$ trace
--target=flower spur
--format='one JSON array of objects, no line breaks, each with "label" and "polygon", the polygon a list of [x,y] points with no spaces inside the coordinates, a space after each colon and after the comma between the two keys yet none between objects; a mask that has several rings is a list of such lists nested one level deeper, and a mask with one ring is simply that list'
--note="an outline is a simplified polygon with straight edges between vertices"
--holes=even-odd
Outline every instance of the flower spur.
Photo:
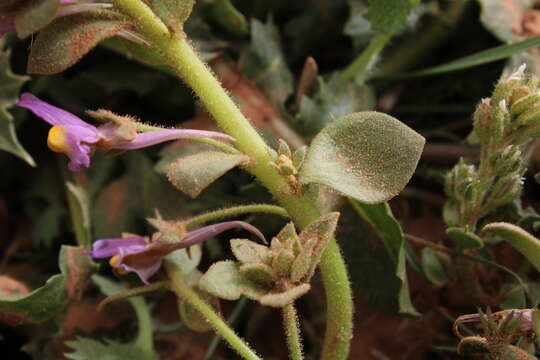
[{"label": "flower spur", "polygon": [[266,241],[264,235],[255,227],[247,223],[240,221],[229,221],[206,226],[196,230],[187,233],[177,242],[168,242],[157,240],[149,242],[144,238],[140,236],[129,236],[122,238],[99,239],[93,243],[92,250],[85,252],[95,258],[111,258],[109,262],[111,266],[121,272],[135,272],[139,277],[143,283],[148,284],[148,279],[158,271],[162,263],[163,257],[176,250],[181,249],[188,248],[211,238],[221,233],[234,228],[242,228],[252,233],[258,237],[264,242]]},{"label": "flower spur", "polygon": [[49,104],[29,93],[23,93],[17,106],[26,108],[52,126],[49,132],[47,140],[48,147],[53,151],[66,154],[70,158],[70,162],[68,166],[71,171],[79,171],[81,166],[89,167],[91,154],[98,148],[106,150],[134,150],[172,140],[181,139],[206,138],[224,141],[233,141],[232,137],[219,132],[187,129],[165,129],[142,133],[137,133],[133,126],[125,119],[123,124],[111,122],[97,127],[85,122],[76,116],[64,110]]}]

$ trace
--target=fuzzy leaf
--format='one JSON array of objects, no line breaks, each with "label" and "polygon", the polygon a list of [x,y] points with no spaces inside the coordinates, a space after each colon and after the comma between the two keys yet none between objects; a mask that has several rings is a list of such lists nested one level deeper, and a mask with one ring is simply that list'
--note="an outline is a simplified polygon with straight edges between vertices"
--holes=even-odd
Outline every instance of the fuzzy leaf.
[{"label": "fuzzy leaf", "polygon": [[23,39],[40,30],[53,21],[61,2],[57,0],[34,0],[29,3],[22,12],[17,14],[15,18],[15,27],[19,38]]},{"label": "fuzzy leaf", "polygon": [[252,263],[248,264],[244,264],[240,266],[239,270],[241,274],[251,281],[262,286],[271,286],[277,279],[277,275],[272,267],[262,263]]},{"label": "fuzzy leaf", "polygon": [[306,283],[299,285],[294,287],[284,292],[278,293],[270,293],[263,296],[259,300],[262,305],[281,308],[290,303],[294,301],[306,293],[310,290],[310,285]]},{"label": "fuzzy leaf", "polygon": [[310,238],[305,242],[303,247],[299,254],[294,261],[291,268],[291,273],[290,278],[293,282],[297,282],[307,277],[311,269],[313,264],[312,260],[315,247],[317,243],[317,238]]},{"label": "fuzzy leaf", "polygon": [[352,200],[351,203],[358,214],[373,227],[374,231],[385,246],[395,267],[395,278],[400,282],[399,290],[397,294],[398,306],[398,312],[403,314],[418,315],[412,304],[410,297],[409,292],[406,268],[405,247],[405,241],[403,232],[400,224],[393,215],[391,209],[387,203],[371,205]]},{"label": "fuzzy leaf", "polygon": [[[211,330],[212,328],[204,316],[197,310],[188,303],[185,299],[178,300],[179,311],[181,318],[182,322],[190,329],[194,331],[201,332],[206,332]],[[219,300],[215,297],[207,293],[196,288],[193,289],[207,304],[211,304],[215,310],[219,310]]]},{"label": "fuzzy leaf", "polygon": [[81,248],[63,245],[61,249],[59,257],[59,266],[62,273],[53,276],[44,285],[25,296],[14,299],[8,299],[0,297],[0,321],[5,322],[12,326],[30,323],[39,323],[47,320],[55,316],[62,311],[69,301],[79,298],[87,278],[96,268],[90,257],[84,254]]},{"label": "fuzzy leaf", "polygon": [[149,0],[150,6],[172,32],[182,32],[184,23],[188,18],[191,13],[195,0]]},{"label": "fuzzy leaf", "polygon": [[274,258],[272,265],[272,267],[276,272],[278,276],[283,277],[288,277],[290,273],[292,265],[294,261],[294,255],[292,251],[286,249],[282,249]]},{"label": "fuzzy leaf", "polygon": [[112,13],[103,11],[91,13],[82,13],[60,18],[56,20],[39,34],[33,43],[29,57],[27,72],[35,74],[54,74],[63,71],[77,63],[82,57],[96,46],[100,41],[113,36],[120,31],[130,28],[128,24],[124,21],[120,20]]},{"label": "fuzzy leaf", "polygon": [[482,231],[496,234],[505,240],[517,250],[540,272],[540,240],[519,227],[510,223],[498,222],[496,223],[491,223],[485,226]]},{"label": "fuzzy leaf", "polygon": [[228,300],[238,300],[242,294],[251,299],[257,300],[267,292],[264,288],[250,281],[239,272],[239,264],[231,261],[222,261],[214,263],[202,277],[199,282],[199,287],[203,290],[217,297]]},{"label": "fuzzy leaf", "polygon": [[248,157],[244,155],[236,155],[228,154],[216,151],[205,151],[179,159],[172,163],[167,170],[167,177],[172,184],[180,190],[193,198],[197,197],[203,190],[228,171],[237,166],[248,161]]},{"label": "fuzzy leaf", "polygon": [[392,0],[371,0],[369,9],[367,11],[364,16],[370,21],[372,29],[375,31],[383,33],[393,33],[398,30],[400,26],[404,24],[408,16],[420,1],[418,0],[402,0],[398,1]]},{"label": "fuzzy leaf", "polygon": [[271,19],[265,24],[253,18],[251,24],[251,43],[249,48],[242,56],[240,60],[240,66],[243,71],[249,78],[253,79],[255,83],[267,96],[270,101],[276,105],[281,106],[285,101],[293,92],[293,77],[287,65],[281,46],[279,31]]},{"label": "fuzzy leaf", "polygon": [[[16,75],[12,73],[9,61],[10,59],[10,51],[0,51],[0,149],[7,151],[26,161],[30,166],[35,166],[35,162],[32,158],[21,145],[15,133],[15,128],[12,115],[6,110],[15,105],[18,101],[20,89],[25,82],[28,81],[29,77]],[[2,47],[2,41],[0,38],[0,50]]]},{"label": "fuzzy leaf", "polygon": [[389,115],[376,112],[359,112],[337,119],[321,131],[312,142],[299,178],[301,183],[306,184],[314,183],[326,185],[346,196],[365,203],[377,203],[385,201],[397,195],[407,183],[412,175],[420,158],[425,140],[416,132]]},{"label": "fuzzy leaf", "polygon": [[252,241],[245,239],[232,239],[230,242],[232,251],[235,257],[242,263],[257,263],[264,262],[268,260],[270,256],[270,251],[268,247],[263,245],[258,244]]},{"label": "fuzzy leaf", "polygon": [[333,212],[320,217],[303,229],[299,236],[302,244],[309,239],[316,239],[311,258],[311,264],[308,275],[308,279],[312,277],[326,247],[334,235],[339,217],[339,212]]}]

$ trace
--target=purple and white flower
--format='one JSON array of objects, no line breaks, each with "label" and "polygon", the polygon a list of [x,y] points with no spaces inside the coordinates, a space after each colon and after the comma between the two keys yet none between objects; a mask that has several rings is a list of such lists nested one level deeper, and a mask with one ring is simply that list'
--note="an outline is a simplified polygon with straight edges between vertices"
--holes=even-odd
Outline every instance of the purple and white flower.
[{"label": "purple and white flower", "polygon": [[225,231],[235,228],[242,228],[252,233],[265,242],[264,235],[255,227],[247,223],[240,221],[230,221],[203,227],[197,230],[189,232],[178,242],[166,242],[157,240],[149,243],[146,238],[139,236],[130,236],[122,238],[118,238],[100,239],[94,242],[91,251],[87,251],[87,254],[95,258],[111,258],[110,263],[112,266],[121,272],[135,272],[146,285],[150,277],[154,275],[160,268],[162,263],[163,257],[176,250],[186,248],[202,242],[211,238]]},{"label": "purple and white flower", "polygon": [[132,134],[127,137],[121,137],[115,134],[115,130],[119,128],[117,124],[109,123],[97,127],[85,122],[76,116],[64,110],[49,104],[29,93],[23,93],[17,106],[26,108],[52,126],[49,132],[47,142],[50,149],[54,151],[66,154],[71,160],[68,166],[71,171],[79,171],[81,166],[90,167],[90,158],[96,148],[124,150],[134,150],[176,139],[207,138],[224,141],[233,141],[232,137],[219,132],[185,129],[166,129],[142,133],[136,133],[134,129]]}]

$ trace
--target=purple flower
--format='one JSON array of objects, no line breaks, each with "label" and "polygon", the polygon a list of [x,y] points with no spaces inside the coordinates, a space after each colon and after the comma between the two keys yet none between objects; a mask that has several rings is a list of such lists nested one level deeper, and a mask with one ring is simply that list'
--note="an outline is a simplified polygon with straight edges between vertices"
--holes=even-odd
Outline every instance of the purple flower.
[{"label": "purple flower", "polygon": [[71,160],[68,166],[71,171],[78,171],[80,166],[89,167],[90,163],[90,157],[97,148],[106,149],[131,150],[138,149],[171,140],[195,138],[208,138],[225,141],[233,141],[232,137],[219,132],[184,129],[166,129],[138,134],[128,123],[126,126],[110,123],[97,127],[85,122],[76,116],[64,110],[51,105],[41,100],[29,93],[23,93],[17,106],[28,109],[52,126],[49,132],[47,142],[49,148],[54,151],[66,154]]},{"label": "purple flower", "polygon": [[208,226],[189,232],[178,242],[165,242],[157,240],[149,243],[145,238],[138,236],[132,236],[121,238],[99,239],[93,243],[92,251],[87,251],[87,254],[95,258],[104,258],[111,257],[110,264],[121,272],[135,272],[144,283],[149,284],[148,279],[156,273],[161,266],[163,257],[176,250],[186,248],[202,242],[230,229],[240,227],[251,232],[265,242],[264,235],[256,228],[249,224],[241,221],[229,221]]}]

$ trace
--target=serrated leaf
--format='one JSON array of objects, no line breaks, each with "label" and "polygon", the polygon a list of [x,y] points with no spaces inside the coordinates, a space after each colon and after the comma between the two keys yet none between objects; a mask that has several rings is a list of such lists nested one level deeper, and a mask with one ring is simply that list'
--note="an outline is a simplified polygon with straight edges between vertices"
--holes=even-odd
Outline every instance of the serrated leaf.
[{"label": "serrated leaf", "polygon": [[408,182],[414,171],[421,155],[425,140],[423,137],[391,116],[376,112],[361,112],[349,115],[336,120],[322,130],[313,140],[300,173],[299,179],[302,184],[309,184],[313,183],[325,185],[353,199],[370,204],[384,202],[398,194]]},{"label": "serrated leaf", "polygon": [[193,198],[197,197],[203,190],[228,171],[237,166],[248,161],[249,157],[242,155],[236,155],[228,154],[216,151],[206,151],[184,157],[173,162],[167,169],[167,177],[172,184],[180,190]]},{"label": "serrated leaf", "polygon": [[35,290],[26,296],[15,299],[8,299],[0,297],[0,321],[5,322],[12,326],[30,323],[39,323],[47,320],[59,314],[70,301],[79,297],[85,282],[90,273],[96,270],[96,267],[89,256],[85,254],[81,248],[63,245],[59,255],[59,266],[62,273],[53,276],[41,287]]},{"label": "serrated leaf", "polygon": [[150,6],[172,32],[182,32],[184,23],[188,18],[191,13],[195,0],[149,0]]},{"label": "serrated leaf", "polygon": [[280,308],[285,306],[290,303],[302,296],[310,290],[310,285],[306,283],[294,287],[286,291],[278,293],[270,293],[263,296],[259,300],[262,305]]},{"label": "serrated leaf", "polygon": [[[17,156],[25,161],[31,166],[35,166],[34,160],[21,145],[16,135],[12,115],[6,110],[15,105],[18,101],[20,89],[25,82],[29,80],[29,77],[16,75],[12,73],[10,65],[10,51],[0,51],[0,149],[7,151]],[[0,50],[4,44],[0,38]]]},{"label": "serrated leaf", "polygon": [[367,11],[364,16],[370,23],[373,30],[382,33],[394,33],[403,25],[411,12],[418,4],[420,0],[402,0],[398,1],[392,0],[371,0],[369,9]]},{"label": "serrated leaf", "polygon": [[268,291],[256,284],[250,281],[239,272],[239,264],[231,261],[221,261],[213,264],[201,278],[199,282],[199,288],[217,297],[228,300],[238,300],[242,294],[253,300],[257,300]]},{"label": "serrated leaf", "polygon": [[34,0],[29,3],[22,12],[18,13],[15,17],[15,27],[19,38],[23,39],[40,30],[53,21],[60,6],[59,0]]},{"label": "serrated leaf", "polygon": [[482,230],[484,232],[493,233],[501,237],[505,240],[517,250],[535,267],[537,271],[540,271],[540,240],[524,230],[517,226],[509,223],[499,222],[495,223],[491,223],[485,226]]},{"label": "serrated leaf", "polygon": [[304,96],[301,97],[299,112],[292,121],[296,128],[304,135],[308,137],[312,137],[319,133],[322,129],[336,119],[354,112],[372,110],[375,106],[375,100],[374,93],[371,87],[364,85],[359,85],[354,82],[344,80],[341,75],[335,74],[327,83],[319,77],[319,89],[315,96],[311,98]]},{"label": "serrated leaf", "polygon": [[285,101],[293,92],[293,78],[285,59],[281,46],[279,31],[270,18],[265,25],[256,19],[252,19],[251,24],[251,42],[250,46],[240,59],[240,67],[245,74],[254,81],[258,88],[264,92],[272,103],[278,106],[282,106]]},{"label": "serrated leaf", "polygon": [[128,29],[130,25],[111,12],[102,11],[98,12],[87,12],[59,18],[42,31],[41,31],[32,45],[29,57],[27,71],[34,74],[54,74],[63,71],[77,63],[82,57],[96,46],[100,41],[113,36],[122,30]]},{"label": "serrated leaf", "polygon": [[404,235],[400,224],[393,215],[390,206],[386,203],[372,205],[350,200],[353,207],[359,215],[373,227],[373,229],[386,248],[394,265],[394,270],[395,277],[399,282],[399,289],[394,295],[397,300],[398,312],[403,314],[418,315],[412,304],[410,297],[406,270],[405,241]]}]

